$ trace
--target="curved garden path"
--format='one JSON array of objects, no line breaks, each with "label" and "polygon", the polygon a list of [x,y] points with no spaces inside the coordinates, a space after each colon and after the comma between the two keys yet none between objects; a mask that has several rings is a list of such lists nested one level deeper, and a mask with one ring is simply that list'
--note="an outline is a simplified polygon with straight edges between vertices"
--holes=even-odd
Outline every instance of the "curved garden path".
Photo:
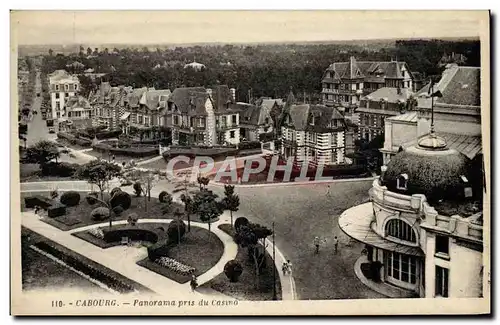
[{"label": "curved garden path", "polygon": [[[32,212],[22,212],[21,224],[25,227],[39,233],[47,238],[93,260],[162,295],[172,295],[175,291],[175,297],[182,297],[192,293],[188,283],[181,284],[135,264],[147,256],[147,249],[127,246],[117,246],[103,249],[72,235],[72,233],[107,225],[107,222],[82,227],[66,231],[62,231],[44,222]],[[198,277],[198,282],[201,286],[223,272],[224,265],[230,260],[236,257],[238,247],[230,236],[217,227],[221,224],[229,223],[230,218],[229,213],[225,211],[216,222],[211,223],[211,231],[224,243],[224,252],[219,261],[210,269]],[[51,182],[35,182],[21,183],[21,192],[38,192],[56,189],[60,191],[89,191],[94,190],[90,184],[84,181],[53,181]],[[276,254],[275,265],[280,278],[283,300],[292,300],[296,298],[294,281],[292,276],[283,274],[280,267],[286,260],[282,252],[276,246]],[[213,290],[206,293],[195,292],[200,295],[229,299],[234,299]],[[173,219],[140,219],[139,223],[169,223]],[[159,184],[152,190],[151,196],[157,196],[165,188]],[[208,230],[208,223],[191,222],[192,225]],[[266,250],[272,257],[272,242],[267,240]],[[131,187],[122,187],[123,191],[133,192]],[[118,181],[110,183],[110,187],[119,186]],[[174,194],[174,200],[178,201],[180,193]],[[113,222],[117,224],[122,224],[128,221],[122,220]]]}]

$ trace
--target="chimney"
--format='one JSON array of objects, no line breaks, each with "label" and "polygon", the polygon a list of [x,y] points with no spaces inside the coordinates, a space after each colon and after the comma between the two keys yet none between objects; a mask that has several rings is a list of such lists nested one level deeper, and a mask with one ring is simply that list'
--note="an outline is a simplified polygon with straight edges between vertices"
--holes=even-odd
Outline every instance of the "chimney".
[{"label": "chimney", "polygon": [[211,88],[207,88],[206,91],[207,94],[211,97],[212,97],[212,89]]},{"label": "chimney", "polygon": [[231,97],[233,102],[237,101],[236,100],[236,89],[234,88],[230,88]]}]

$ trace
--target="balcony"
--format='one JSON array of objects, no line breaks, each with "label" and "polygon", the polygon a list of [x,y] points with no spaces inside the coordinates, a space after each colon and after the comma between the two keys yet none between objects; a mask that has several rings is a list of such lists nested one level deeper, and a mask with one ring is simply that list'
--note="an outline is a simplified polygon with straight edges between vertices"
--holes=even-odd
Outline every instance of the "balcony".
[{"label": "balcony", "polygon": [[339,93],[339,89],[323,88],[323,89],[322,93],[326,93],[337,94]]}]

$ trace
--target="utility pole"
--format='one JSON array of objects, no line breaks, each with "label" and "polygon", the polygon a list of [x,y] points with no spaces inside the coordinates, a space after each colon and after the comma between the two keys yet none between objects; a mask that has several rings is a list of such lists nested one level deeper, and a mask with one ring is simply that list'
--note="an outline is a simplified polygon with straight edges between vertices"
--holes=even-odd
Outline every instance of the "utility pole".
[{"label": "utility pole", "polygon": [[272,226],[272,232],[273,250],[273,262],[275,267],[273,269],[273,300],[277,300],[276,280],[276,269],[275,242],[275,224],[273,221]]}]

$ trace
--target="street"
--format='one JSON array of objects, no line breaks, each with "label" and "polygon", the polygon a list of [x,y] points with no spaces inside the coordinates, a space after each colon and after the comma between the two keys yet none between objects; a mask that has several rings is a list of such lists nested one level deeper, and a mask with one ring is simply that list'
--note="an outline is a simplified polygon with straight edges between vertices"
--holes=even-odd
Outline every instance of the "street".
[{"label": "street", "polygon": [[[45,120],[43,120],[40,112],[40,108],[43,100],[42,88],[40,76],[40,72],[37,72],[35,84],[35,93],[33,102],[32,107],[32,112],[37,110],[38,114],[32,114],[31,119],[28,123],[28,127],[27,140],[26,144],[28,147],[41,140],[56,140],[56,134],[49,134],[48,128],[46,124]],[[36,93],[40,93],[40,97],[36,97]]]}]

